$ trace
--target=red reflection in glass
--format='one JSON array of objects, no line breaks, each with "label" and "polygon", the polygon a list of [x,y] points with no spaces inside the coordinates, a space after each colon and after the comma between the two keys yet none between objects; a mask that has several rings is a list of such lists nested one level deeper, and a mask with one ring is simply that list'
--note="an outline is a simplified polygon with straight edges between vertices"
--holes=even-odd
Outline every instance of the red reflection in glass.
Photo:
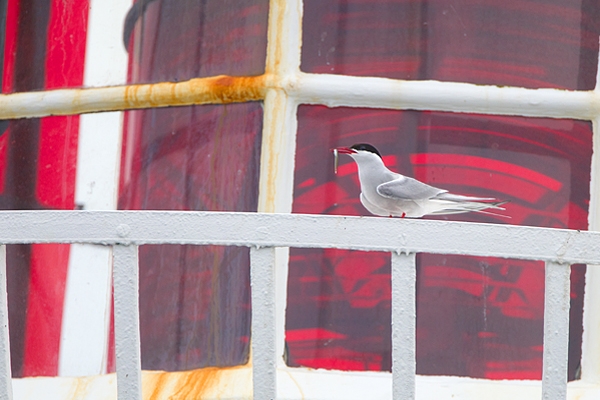
[{"label": "red reflection in glass", "polygon": [[305,0],[304,7],[302,70],[307,72],[389,77],[403,79],[428,79],[529,87],[551,87],[586,90],[594,89],[598,51],[599,21],[600,8],[596,2],[558,0],[541,2],[510,0],[501,2],[485,0],[462,0],[450,2],[431,0],[412,1],[404,0],[335,0],[329,1]]},{"label": "red reflection in glass", "polygon": [[[223,106],[184,107],[127,112],[125,137],[123,142],[121,184],[119,207],[125,209],[198,210],[217,211],[256,211],[258,195],[258,176],[262,120],[262,108],[257,102]],[[140,296],[142,365],[144,369],[175,371],[210,366],[225,366],[247,363],[250,330],[249,287],[249,253],[247,248],[226,248],[215,246],[165,246],[146,246],[140,250]],[[234,75],[259,75],[265,70],[268,0],[228,0],[215,2],[150,0],[134,3],[125,23],[125,40],[128,45],[130,57],[129,82],[134,83],[184,80],[197,77],[225,74]]]},{"label": "red reflection in glass", "polygon": [[[256,211],[258,195],[258,166],[263,111],[257,102],[224,106],[205,106],[131,112],[128,116],[128,129],[126,133],[119,207],[123,209],[223,211]],[[247,361],[249,348],[247,338],[250,334],[249,279],[249,250],[237,247],[160,245],[140,248],[140,311],[142,367],[151,370],[183,370],[209,366],[224,366],[242,364]]]},{"label": "red reflection in glass", "polygon": [[[300,111],[293,212],[325,214],[370,215],[360,203],[356,165],[349,156],[341,155],[338,175],[334,174],[331,148],[369,142],[379,149],[386,164],[393,170],[456,193],[509,200],[503,213],[511,218],[476,213],[431,217],[441,219],[579,229],[587,229],[592,132],[590,123],[577,121],[422,112],[301,106]],[[498,379],[537,379],[541,377],[544,271],[543,262],[421,254],[418,258],[417,320],[417,371],[421,374],[460,375]],[[333,250],[291,249],[287,328],[293,335],[288,341],[290,365],[365,370],[388,370],[390,366],[390,263],[388,254]],[[584,267],[575,266],[572,275],[572,322],[570,364],[570,378],[574,376],[581,349],[581,317]],[[327,330],[327,335],[314,335],[319,330]]]},{"label": "red reflection in glass", "polygon": [[137,3],[132,7],[125,24],[126,38],[130,54],[133,58],[130,71],[130,82],[139,83],[188,80],[192,78],[225,74],[238,76],[247,75],[258,75],[263,74],[266,56],[268,0],[223,0],[216,2],[151,0]]}]

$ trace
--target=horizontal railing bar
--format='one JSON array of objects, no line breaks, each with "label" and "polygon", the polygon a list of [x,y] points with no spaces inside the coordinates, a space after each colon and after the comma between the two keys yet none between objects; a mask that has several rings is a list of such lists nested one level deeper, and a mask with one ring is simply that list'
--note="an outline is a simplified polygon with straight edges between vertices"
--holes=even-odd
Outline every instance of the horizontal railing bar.
[{"label": "horizontal railing bar", "polygon": [[31,243],[62,243],[131,244],[139,245],[169,243],[176,244],[316,248],[335,248],[374,251],[421,253],[454,254],[577,263],[600,264],[600,232],[477,223],[368,217],[285,214],[166,211],[3,211],[0,215],[0,244]]}]

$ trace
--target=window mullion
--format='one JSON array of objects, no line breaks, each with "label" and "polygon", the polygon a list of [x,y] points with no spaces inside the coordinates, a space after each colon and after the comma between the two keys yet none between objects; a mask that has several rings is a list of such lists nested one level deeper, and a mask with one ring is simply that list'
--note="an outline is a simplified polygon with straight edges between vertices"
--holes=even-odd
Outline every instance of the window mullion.
[{"label": "window mullion", "polygon": [[[282,89],[289,80],[293,80],[299,71],[302,15],[302,0],[271,0],[269,14],[267,57],[266,64],[267,89],[264,101],[264,113],[260,167],[258,212],[277,212],[290,213],[292,205],[297,123],[297,103]],[[276,318],[276,351],[278,364],[283,366],[283,358],[285,335],[285,310],[286,306],[289,250],[285,248],[275,249]]]},{"label": "window mullion", "polygon": [[[599,266],[588,265],[585,277],[584,305],[583,310],[583,326],[581,372],[582,380],[595,383],[600,383],[600,340],[600,300],[600,273]],[[589,230],[596,231],[600,230],[600,116],[593,121],[593,148],[591,164],[590,199],[588,215]]]}]

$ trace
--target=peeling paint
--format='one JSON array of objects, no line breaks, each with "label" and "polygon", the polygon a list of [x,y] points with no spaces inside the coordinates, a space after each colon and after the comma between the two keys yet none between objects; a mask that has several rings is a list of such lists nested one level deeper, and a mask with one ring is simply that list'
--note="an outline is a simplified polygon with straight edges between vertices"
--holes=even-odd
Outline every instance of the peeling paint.
[{"label": "peeling paint", "polygon": [[209,78],[196,78],[182,83],[172,83],[168,82],[145,85],[134,85],[125,87],[125,102],[129,108],[139,108],[156,107],[168,105],[173,106],[196,104],[225,104],[261,100],[264,96],[265,91],[264,84],[264,76],[250,77],[217,76]]}]

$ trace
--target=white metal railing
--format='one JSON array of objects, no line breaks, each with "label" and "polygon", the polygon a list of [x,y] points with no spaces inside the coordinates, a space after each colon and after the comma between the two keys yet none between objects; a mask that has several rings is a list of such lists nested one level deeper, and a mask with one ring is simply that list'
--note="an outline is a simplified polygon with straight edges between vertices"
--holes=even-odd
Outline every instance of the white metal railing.
[{"label": "white metal railing", "polygon": [[255,399],[277,399],[278,342],[284,339],[277,336],[275,293],[275,247],[334,248],[390,252],[392,259],[392,292],[393,396],[394,400],[415,399],[415,254],[422,253],[459,254],[546,261],[545,310],[542,398],[555,400],[566,398],[569,318],[569,289],[570,263],[600,264],[600,232],[440,221],[290,214],[144,211],[4,211],[0,216],[0,314],[0,400],[12,399],[9,355],[5,277],[6,261],[4,245],[22,243],[87,243],[113,246],[113,269],[118,399],[141,399],[141,375],[138,296],[138,246],[148,244],[173,244],[246,246],[251,248],[252,328],[252,345],[253,387]]}]

